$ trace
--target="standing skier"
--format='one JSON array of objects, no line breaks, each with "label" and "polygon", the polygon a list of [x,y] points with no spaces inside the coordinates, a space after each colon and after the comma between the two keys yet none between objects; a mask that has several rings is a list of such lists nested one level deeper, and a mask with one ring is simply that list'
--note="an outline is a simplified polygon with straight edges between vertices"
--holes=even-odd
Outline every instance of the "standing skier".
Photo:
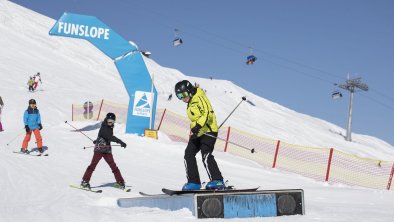
[{"label": "standing skier", "polygon": [[90,189],[90,185],[89,182],[94,171],[101,158],[105,158],[104,159],[110,167],[115,177],[117,183],[116,186],[121,189],[125,189],[125,183],[120,171],[115,162],[111,150],[112,150],[110,142],[115,142],[121,145],[121,147],[126,148],[127,144],[122,141],[113,135],[113,130],[116,117],[114,113],[108,113],[105,118],[101,125],[98,135],[97,139],[93,143],[95,144],[94,153],[93,157],[90,164],[87,168],[83,176],[82,181],[80,186],[83,188]]},{"label": "standing skier", "polygon": [[39,81],[42,85],[41,76],[40,78],[40,73],[38,72],[34,77],[34,84],[33,89],[35,90],[37,88],[38,84]]},{"label": "standing skier", "polygon": [[215,115],[211,105],[203,90],[197,87],[195,87],[187,80],[179,81],[175,86],[175,93],[178,98],[187,104],[187,115],[191,122],[190,126],[192,134],[185,150],[184,159],[188,182],[183,186],[182,190],[196,190],[201,188],[201,183],[195,155],[201,150],[202,160],[210,180],[206,185],[206,189],[224,189],[225,187],[222,176],[214,157],[212,154],[218,133],[218,128]]},{"label": "standing skier", "polygon": [[32,92],[34,91],[34,85],[35,83],[33,77],[30,77],[27,83],[28,87],[29,87],[29,91]]},{"label": "standing skier", "polygon": [[34,133],[37,143],[37,147],[39,152],[41,153],[43,152],[42,145],[42,138],[40,132],[41,129],[43,128],[41,122],[41,117],[39,111],[36,106],[36,102],[34,99],[30,99],[29,102],[29,106],[25,112],[24,113],[24,118],[23,116],[25,126],[26,134],[22,144],[21,152],[25,153],[27,154],[31,152],[27,149],[31,136],[32,132]]},{"label": "standing skier", "polygon": [[4,131],[1,121],[1,118],[2,110],[4,106],[3,100],[2,99],[0,95],[0,132],[3,131]]}]

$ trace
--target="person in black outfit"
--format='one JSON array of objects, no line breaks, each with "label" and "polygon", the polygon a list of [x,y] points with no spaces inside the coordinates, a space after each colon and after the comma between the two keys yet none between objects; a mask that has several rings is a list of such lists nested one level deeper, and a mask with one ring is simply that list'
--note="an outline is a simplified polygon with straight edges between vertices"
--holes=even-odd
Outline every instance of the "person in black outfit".
[{"label": "person in black outfit", "polygon": [[175,91],[177,98],[187,104],[186,112],[189,119],[191,121],[190,126],[191,135],[185,151],[184,160],[188,182],[182,187],[182,190],[197,190],[201,189],[201,182],[196,159],[196,154],[201,151],[202,161],[209,177],[210,181],[206,184],[205,189],[218,190],[225,189],[226,187],[223,178],[213,154],[214,147],[218,133],[218,127],[215,114],[209,100],[203,90],[198,87],[194,87],[188,80],[179,81],[175,86]]},{"label": "person in black outfit", "polygon": [[125,183],[123,178],[118,167],[117,167],[112,154],[111,142],[115,142],[121,145],[121,147],[126,148],[127,144],[113,135],[113,130],[116,117],[114,113],[108,113],[102,124],[98,134],[98,138],[92,142],[95,144],[94,153],[91,163],[87,168],[83,176],[81,184],[82,188],[90,189],[90,185],[89,182],[93,172],[102,157],[110,167],[115,177],[116,181],[115,186],[121,189],[125,189]]}]

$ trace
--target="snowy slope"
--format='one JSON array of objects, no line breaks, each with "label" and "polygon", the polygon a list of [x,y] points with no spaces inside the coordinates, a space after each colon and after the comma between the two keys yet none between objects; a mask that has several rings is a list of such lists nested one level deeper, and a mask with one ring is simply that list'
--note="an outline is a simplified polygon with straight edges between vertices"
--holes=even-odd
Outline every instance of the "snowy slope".
[{"label": "snowy slope", "polygon": [[[71,117],[71,103],[81,103],[87,100],[107,99],[115,102],[128,103],[128,96],[112,61],[87,42],[75,39],[49,36],[48,31],[56,21],[7,1],[0,0],[0,78],[2,82],[0,93],[5,103],[2,120],[5,131],[0,133],[0,186],[3,191],[0,197],[0,221],[136,221],[183,221],[197,220],[186,210],[171,212],[145,208],[123,209],[116,207],[116,198],[138,196],[138,191],[159,192],[162,187],[178,188],[185,182],[183,155],[185,144],[171,142],[163,135],[156,141],[123,133],[125,125],[116,124],[115,133],[128,144],[127,150],[114,147],[114,157],[128,185],[132,186],[132,193],[126,194],[105,185],[114,181],[109,168],[104,161],[99,164],[92,178],[92,185],[103,186],[104,194],[94,194],[68,188],[69,183],[79,183],[92,155],[92,151],[81,149],[92,142],[63,123]],[[174,69],[164,68],[150,59],[146,59],[148,69],[154,74],[159,96],[159,106],[184,114],[185,104],[176,100],[166,101],[175,83],[185,78],[198,83],[207,91],[220,123],[245,94],[256,106],[244,103],[226,124],[255,134],[296,144],[319,147],[331,147],[362,156],[387,160],[394,160],[394,150],[392,146],[375,137],[353,134],[355,142],[350,143],[334,132],[346,132],[341,128],[319,119],[295,112],[251,93],[226,80],[213,80],[189,77]],[[307,215],[301,216],[263,219],[269,221],[393,221],[394,193],[344,186],[331,186],[296,175],[264,168],[250,161],[220,152],[215,154],[224,176],[238,187],[261,186],[266,189],[304,188]],[[11,152],[20,148],[22,136],[10,143],[18,134],[23,133],[22,115],[30,98],[36,98],[43,120],[43,140],[51,156],[45,157],[22,156]],[[27,77],[41,71],[43,82],[36,93],[29,93],[26,86]],[[77,128],[95,124],[94,122],[75,122]],[[97,130],[85,132],[93,138],[98,134]],[[234,221],[261,221],[261,219],[240,219]],[[202,180],[207,180],[204,170],[200,169]],[[29,148],[35,147],[33,139]]]}]

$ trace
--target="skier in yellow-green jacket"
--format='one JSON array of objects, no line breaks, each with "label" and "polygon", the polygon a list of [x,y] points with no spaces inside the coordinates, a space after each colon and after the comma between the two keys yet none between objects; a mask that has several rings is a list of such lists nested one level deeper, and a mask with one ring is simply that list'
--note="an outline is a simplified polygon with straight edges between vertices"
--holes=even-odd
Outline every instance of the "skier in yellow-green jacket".
[{"label": "skier in yellow-green jacket", "polygon": [[187,103],[187,115],[191,122],[190,126],[192,135],[191,135],[187,146],[185,150],[184,160],[188,182],[183,186],[182,190],[197,190],[201,188],[201,183],[195,155],[201,150],[203,164],[207,172],[210,179],[206,186],[206,189],[224,189],[225,187],[222,176],[214,157],[212,154],[218,133],[218,127],[215,114],[213,110],[210,102],[204,92],[204,91],[197,87],[195,87],[187,80],[179,81],[175,86],[175,93],[178,99],[182,100],[183,102]]}]

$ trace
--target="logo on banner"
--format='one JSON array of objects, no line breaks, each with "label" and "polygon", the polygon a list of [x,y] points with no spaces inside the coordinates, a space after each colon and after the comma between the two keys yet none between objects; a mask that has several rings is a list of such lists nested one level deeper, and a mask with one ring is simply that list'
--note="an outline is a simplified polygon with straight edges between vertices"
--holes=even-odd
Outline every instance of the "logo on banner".
[{"label": "logo on banner", "polygon": [[108,40],[109,39],[109,35],[110,29],[80,24],[69,23],[63,22],[58,22],[58,28],[57,32],[60,33],[69,35],[73,35],[83,37],[91,38],[104,39]]},{"label": "logo on banner", "polygon": [[151,92],[137,91],[135,93],[133,109],[133,113],[131,113],[135,116],[139,116],[150,117],[151,108],[152,100],[152,94]]}]

